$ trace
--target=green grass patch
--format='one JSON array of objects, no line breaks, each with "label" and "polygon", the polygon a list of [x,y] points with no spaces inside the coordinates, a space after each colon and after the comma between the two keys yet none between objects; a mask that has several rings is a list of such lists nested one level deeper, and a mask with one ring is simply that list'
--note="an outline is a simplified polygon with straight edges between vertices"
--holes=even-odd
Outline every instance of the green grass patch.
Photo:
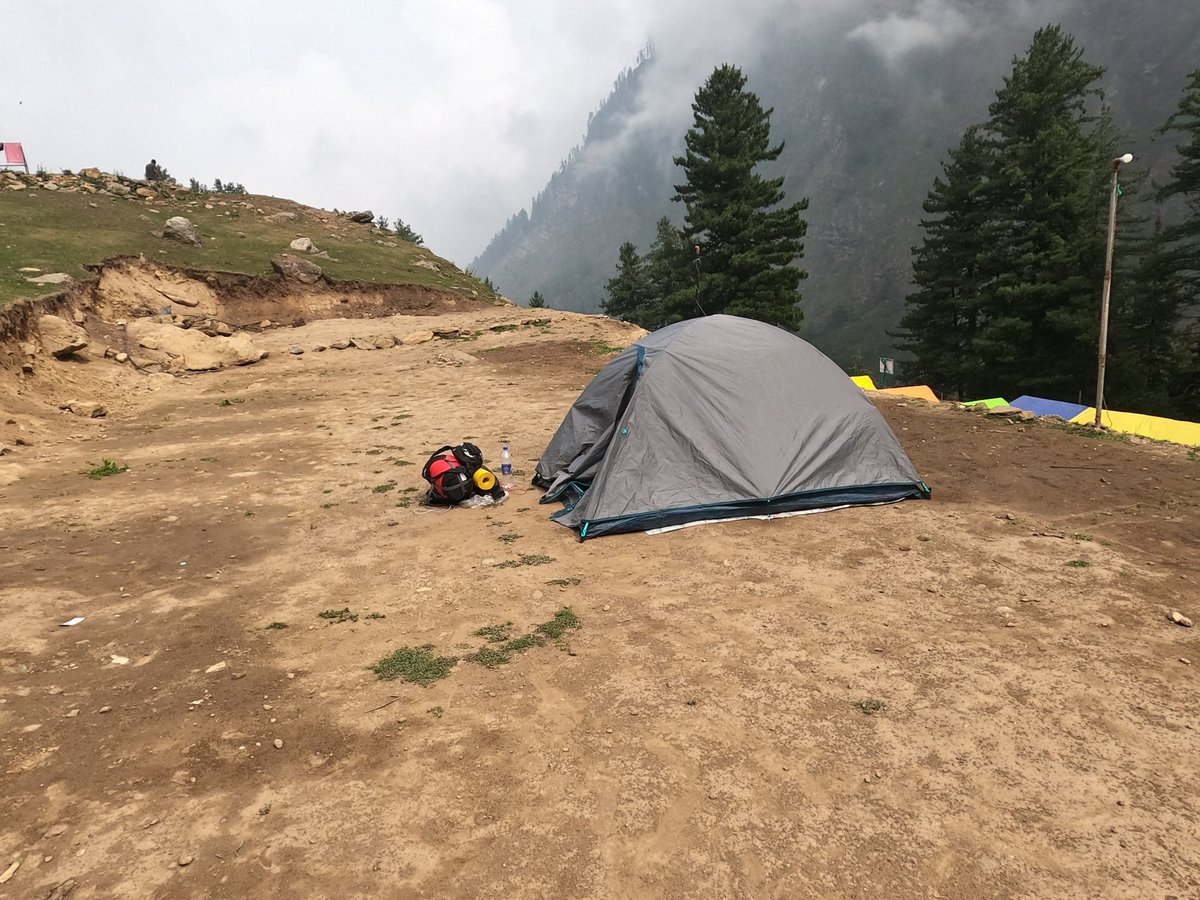
[{"label": "green grass patch", "polygon": [[120,474],[128,471],[129,466],[118,464],[113,460],[105,458],[102,463],[93,467],[87,474],[89,478],[96,480],[101,478]]},{"label": "green grass patch", "polygon": [[1090,542],[1095,539],[1092,535],[1084,533],[1074,533],[1070,535],[1072,540]]},{"label": "green grass patch", "polygon": [[555,561],[555,558],[545,555],[521,555],[517,560],[510,560],[497,564],[495,568],[514,568],[526,566],[533,566],[549,564]]},{"label": "green grass patch", "polygon": [[359,620],[357,614],[353,614],[347,606],[339,610],[329,609],[318,613],[318,617],[337,623],[349,621],[352,622]]},{"label": "green grass patch", "polygon": [[284,622],[274,621],[264,627],[269,630],[280,630],[288,628],[288,624]]},{"label": "green grass patch", "polygon": [[389,481],[371,488],[373,493],[383,493],[391,491],[395,489],[397,483]]},{"label": "green grass patch", "polygon": [[511,660],[511,653],[485,646],[473,653],[464,656],[463,659],[491,669],[507,663]]},{"label": "green grass patch", "polygon": [[432,717],[439,719],[443,717],[444,713],[443,707],[439,705],[431,708],[427,711]]},{"label": "green grass patch", "polygon": [[555,614],[554,618],[537,626],[535,631],[554,639],[561,637],[567,630],[578,629],[582,624],[576,614],[568,607],[564,607]]},{"label": "green grass patch", "polygon": [[540,634],[555,638],[562,637],[568,630],[580,628],[583,624],[570,606],[565,606],[555,614],[553,618],[548,622],[541,623],[535,630]]},{"label": "green grass patch", "polygon": [[502,646],[501,651],[507,653],[518,652],[522,652],[535,646],[540,646],[543,642],[543,638],[536,634],[530,634],[508,641]]},{"label": "green grass patch", "polygon": [[365,619],[370,620],[381,620],[386,618],[386,615],[378,612],[373,612],[365,616]]},{"label": "green grass patch", "polygon": [[618,353],[626,348],[612,345],[601,339],[592,339],[589,342],[595,355],[602,356]]},{"label": "green grass patch", "polygon": [[887,707],[886,701],[875,698],[867,698],[853,704],[865,715],[874,715],[884,711]]},{"label": "green grass patch", "polygon": [[1073,559],[1066,563],[1067,566],[1077,568],[1084,568],[1090,566],[1090,564],[1087,560],[1077,559]]},{"label": "green grass patch", "polygon": [[497,624],[481,627],[472,633],[477,636],[484,637],[489,643],[499,643],[507,640],[511,637],[512,622],[508,622],[501,624]]},{"label": "green grass patch", "polygon": [[505,543],[510,543],[514,542],[522,537],[522,535],[515,533],[506,533],[498,536],[498,540]]},{"label": "green grass patch", "polygon": [[580,584],[582,580],[577,577],[569,577],[567,578],[563,578],[553,579],[545,582],[546,585],[563,587],[570,586],[576,586]]},{"label": "green grass patch", "polygon": [[435,681],[447,677],[458,661],[458,657],[437,657],[432,653],[433,645],[425,645],[417,647],[403,647],[384,657],[371,670],[382,680],[394,680],[398,678],[408,682],[427,686]]}]

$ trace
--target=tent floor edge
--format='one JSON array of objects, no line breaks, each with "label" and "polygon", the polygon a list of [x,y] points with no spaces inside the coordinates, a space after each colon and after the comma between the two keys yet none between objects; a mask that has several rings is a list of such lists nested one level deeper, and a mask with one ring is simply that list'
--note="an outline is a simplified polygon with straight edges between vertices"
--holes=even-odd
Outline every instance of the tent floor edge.
[{"label": "tent floor edge", "polygon": [[725,504],[657,511],[608,519],[585,520],[580,526],[580,539],[585,540],[606,535],[642,531],[685,524],[700,520],[728,519],[802,511],[813,511],[827,508],[885,503],[909,499],[931,499],[931,489],[922,482],[908,484],[876,485],[808,492],[774,499],[741,501]]}]

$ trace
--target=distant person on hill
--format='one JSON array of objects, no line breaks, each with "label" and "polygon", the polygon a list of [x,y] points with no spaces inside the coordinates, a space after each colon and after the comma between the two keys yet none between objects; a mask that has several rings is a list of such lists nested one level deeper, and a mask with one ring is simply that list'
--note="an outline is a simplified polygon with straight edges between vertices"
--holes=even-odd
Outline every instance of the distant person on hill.
[{"label": "distant person on hill", "polygon": [[163,175],[163,171],[154,158],[145,166],[145,180],[150,181],[157,181],[162,180]]}]

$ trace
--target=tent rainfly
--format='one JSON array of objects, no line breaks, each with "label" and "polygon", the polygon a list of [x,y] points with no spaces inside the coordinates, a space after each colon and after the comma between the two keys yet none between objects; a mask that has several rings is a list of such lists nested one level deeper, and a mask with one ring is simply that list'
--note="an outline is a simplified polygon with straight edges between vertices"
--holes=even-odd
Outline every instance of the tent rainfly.
[{"label": "tent rainfly", "polygon": [[561,500],[567,505],[552,518],[579,531],[581,539],[711,520],[815,510],[929,497],[929,491],[878,410],[830,359],[794,334],[761,322],[726,314],[679,322],[656,331],[621,352],[585,387],[541,456],[532,482],[546,490],[542,503]]}]

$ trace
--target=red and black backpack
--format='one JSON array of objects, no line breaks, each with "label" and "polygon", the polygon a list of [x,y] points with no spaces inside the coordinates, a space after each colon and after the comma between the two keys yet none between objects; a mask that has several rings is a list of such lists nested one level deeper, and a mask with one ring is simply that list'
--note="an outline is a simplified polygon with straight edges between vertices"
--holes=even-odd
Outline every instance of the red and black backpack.
[{"label": "red and black backpack", "polygon": [[455,446],[446,445],[434,452],[423,467],[422,475],[430,484],[429,499],[431,503],[446,504],[457,504],[471,497],[475,493],[474,475],[483,464],[482,452],[475,444],[465,442]]}]

